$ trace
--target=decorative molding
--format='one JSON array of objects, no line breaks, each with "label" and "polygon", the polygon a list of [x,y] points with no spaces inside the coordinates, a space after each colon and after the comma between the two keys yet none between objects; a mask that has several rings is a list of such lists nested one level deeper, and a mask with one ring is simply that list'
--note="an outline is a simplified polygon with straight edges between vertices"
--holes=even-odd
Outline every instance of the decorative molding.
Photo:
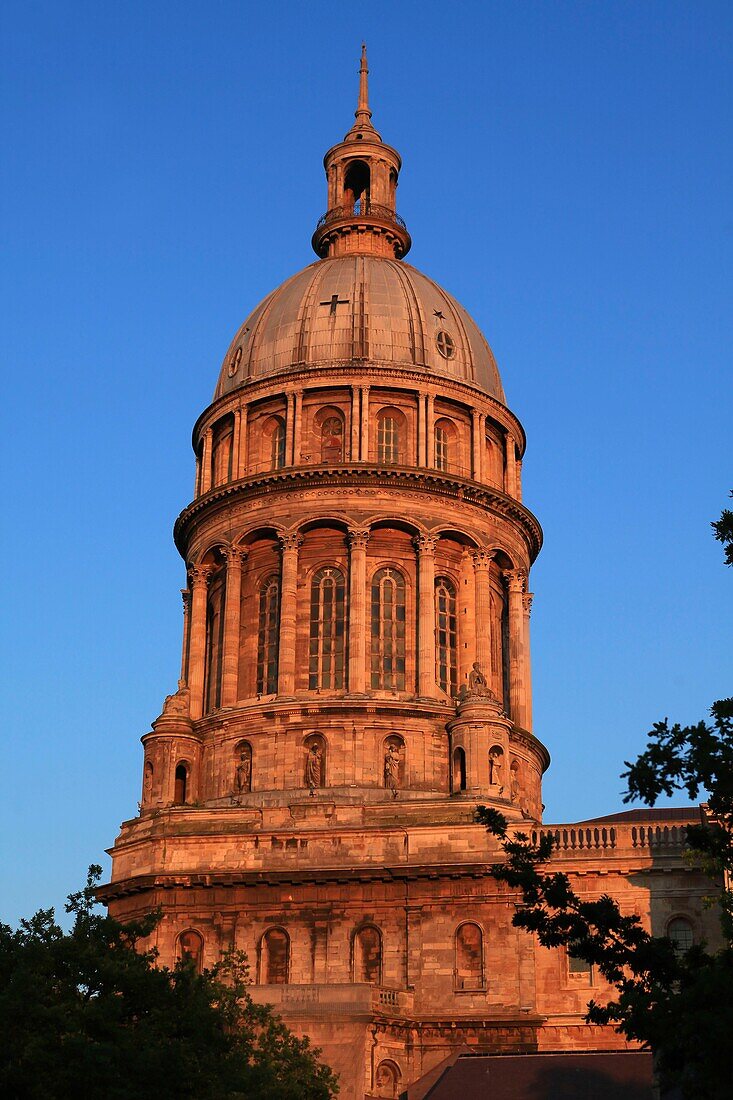
[{"label": "decorative molding", "polygon": [[302,536],[296,532],[292,532],[278,536],[278,540],[282,554],[289,551],[297,551],[302,544],[303,540]]}]

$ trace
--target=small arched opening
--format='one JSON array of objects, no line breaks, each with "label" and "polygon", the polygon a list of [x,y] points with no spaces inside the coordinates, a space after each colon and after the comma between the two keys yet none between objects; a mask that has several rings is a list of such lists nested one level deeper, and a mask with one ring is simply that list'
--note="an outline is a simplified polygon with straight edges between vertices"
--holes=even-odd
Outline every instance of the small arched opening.
[{"label": "small arched opening", "polygon": [[288,984],[289,980],[290,946],[290,939],[286,931],[281,928],[271,928],[262,937],[260,953],[260,984]]},{"label": "small arched opening", "polygon": [[472,922],[465,922],[458,927],[455,936],[455,988],[459,990],[477,990],[484,989],[483,934],[480,926]]},{"label": "small arched opening", "polygon": [[456,747],[453,753],[452,780],[452,788],[454,793],[466,790],[466,756],[463,747]]},{"label": "small arched opening", "polygon": [[344,179],[344,203],[353,210],[354,214],[363,214],[368,211],[370,200],[370,168],[364,161],[355,160],[348,165]]},{"label": "small arched opening", "polygon": [[204,941],[200,933],[192,929],[187,929],[179,935],[176,947],[176,957],[178,962],[191,965],[197,973],[201,973],[203,965],[203,955]]},{"label": "small arched opening", "polygon": [[186,805],[188,793],[189,771],[188,765],[184,762],[180,762],[176,767],[174,781],[174,805]]},{"label": "small arched opening", "polygon": [[382,979],[382,938],[379,929],[373,925],[366,925],[359,929],[354,935],[352,947],[352,965],[353,981],[363,983],[379,985]]}]

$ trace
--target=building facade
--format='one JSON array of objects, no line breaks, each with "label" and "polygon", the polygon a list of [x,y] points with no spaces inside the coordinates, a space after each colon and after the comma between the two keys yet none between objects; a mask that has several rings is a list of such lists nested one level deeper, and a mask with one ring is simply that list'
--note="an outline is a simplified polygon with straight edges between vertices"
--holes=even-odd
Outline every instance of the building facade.
[{"label": "building facade", "polygon": [[610,892],[660,931],[713,937],[715,919],[703,910],[706,882],[682,860],[683,825],[697,811],[628,814],[578,825],[543,825],[541,784],[550,756],[533,731],[530,648],[531,568],[543,541],[539,523],[522,502],[523,428],[506,404],[494,356],[474,321],[448,293],[404,261],[412,241],[395,207],[401,159],[372,126],[363,55],[355,124],[326,155],[327,207],[311,241],[319,259],[272,292],[244,321],[226,354],[212,403],[195,424],[196,494],[175,523],[175,542],[187,567],[181,679],[144,740],[142,795],[138,816],[124,823],[112,851],[112,879],[103,892],[112,913],[122,920],[161,907],[155,942],[166,965],[185,953],[209,967],[231,946],[248,952],[257,999],[274,1003],[290,1026],[312,1038],[339,1074],[344,1100],[397,1096],[456,1049],[490,1052],[617,1048],[621,1039],[582,1022],[587,999],[604,995],[586,964],[546,950],[512,926],[513,898],[488,872],[498,850],[473,819],[477,804],[492,805],[529,830],[552,829],[558,840],[557,868],[570,871],[587,894]]}]

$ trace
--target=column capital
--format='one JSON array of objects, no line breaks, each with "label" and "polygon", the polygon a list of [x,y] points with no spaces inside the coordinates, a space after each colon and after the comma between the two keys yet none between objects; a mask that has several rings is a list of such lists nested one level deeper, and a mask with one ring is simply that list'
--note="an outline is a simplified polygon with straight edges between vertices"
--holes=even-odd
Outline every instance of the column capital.
[{"label": "column capital", "polygon": [[191,597],[191,592],[190,588],[180,589],[183,605],[184,613],[186,613],[190,607]]},{"label": "column capital", "polygon": [[434,554],[438,540],[437,536],[426,534],[422,534],[414,537],[412,540],[413,545],[419,555],[426,554]]},{"label": "column capital", "polygon": [[349,546],[351,550],[360,549],[366,550],[369,540],[371,530],[367,527],[350,527],[347,531],[347,538]]},{"label": "column capital", "polygon": [[196,566],[189,566],[188,575],[191,589],[206,588],[209,582],[213,571],[211,566],[205,565],[198,565]]},{"label": "column capital", "polygon": [[527,576],[525,571],[520,569],[507,569],[502,572],[503,578],[510,593],[524,593],[526,586]]},{"label": "column capital", "polygon": [[494,557],[494,551],[483,548],[470,550],[471,557],[473,562],[474,570],[478,571],[488,569]]},{"label": "column capital", "polygon": [[227,564],[227,569],[234,567],[239,564],[243,564],[247,559],[249,550],[236,546],[227,545],[220,548],[222,555],[225,559]]},{"label": "column capital", "polygon": [[532,605],[534,594],[528,592],[523,594],[523,605],[525,614],[529,617],[531,613]]},{"label": "column capital", "polygon": [[297,551],[302,544],[303,538],[298,532],[291,532],[278,536],[281,552],[292,551]]}]

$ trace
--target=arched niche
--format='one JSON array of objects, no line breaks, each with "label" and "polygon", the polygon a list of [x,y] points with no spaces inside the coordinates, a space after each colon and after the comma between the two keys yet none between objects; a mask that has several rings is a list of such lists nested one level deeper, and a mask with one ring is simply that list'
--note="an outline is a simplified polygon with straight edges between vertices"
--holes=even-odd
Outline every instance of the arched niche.
[{"label": "arched niche", "polygon": [[243,739],[236,746],[234,752],[234,792],[239,795],[246,794],[252,790],[252,768],[253,760],[251,743]]},{"label": "arched niche", "polygon": [[288,984],[290,979],[290,938],[287,932],[282,927],[274,927],[269,929],[264,933],[260,942],[259,977],[260,984]]},{"label": "arched niche", "polygon": [[365,983],[380,985],[382,980],[382,936],[380,931],[374,924],[367,924],[356,930],[352,942],[352,977],[354,982]]},{"label": "arched niche", "polygon": [[176,961],[191,964],[197,973],[201,973],[203,966],[204,938],[196,929],[186,929],[178,935],[176,945]]},{"label": "arched niche", "polygon": [[484,988],[483,932],[480,926],[474,922],[467,921],[458,926],[455,935],[455,989],[460,990],[479,990]]},{"label": "arched niche", "polygon": [[322,734],[314,733],[307,736],[304,741],[304,785],[312,791],[326,786],[327,745]]},{"label": "arched niche", "polygon": [[466,758],[465,750],[460,745],[453,749],[451,774],[452,784],[452,793],[458,793],[466,790],[467,781]]},{"label": "arched niche", "polygon": [[383,784],[386,789],[391,791],[396,795],[397,791],[405,786],[406,758],[405,742],[402,736],[397,734],[391,734],[384,739],[382,749],[382,758]]}]

